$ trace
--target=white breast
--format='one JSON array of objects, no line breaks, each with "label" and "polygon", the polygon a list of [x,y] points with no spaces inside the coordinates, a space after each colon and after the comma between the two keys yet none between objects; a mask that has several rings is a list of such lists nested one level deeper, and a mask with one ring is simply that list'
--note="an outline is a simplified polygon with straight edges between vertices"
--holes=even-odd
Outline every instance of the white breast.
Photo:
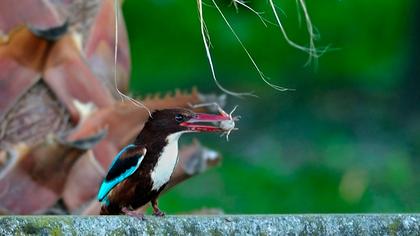
[{"label": "white breast", "polygon": [[164,147],[162,152],[154,168],[151,173],[151,178],[153,182],[152,190],[157,190],[161,187],[168,182],[172,174],[177,163],[178,157],[178,140],[182,133],[181,132],[172,134],[167,137],[167,142],[168,144]]}]

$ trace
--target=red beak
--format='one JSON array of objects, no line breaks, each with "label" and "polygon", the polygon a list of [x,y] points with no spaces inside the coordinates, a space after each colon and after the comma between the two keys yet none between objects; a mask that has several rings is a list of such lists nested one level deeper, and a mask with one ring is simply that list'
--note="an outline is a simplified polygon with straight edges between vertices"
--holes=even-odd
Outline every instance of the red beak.
[{"label": "red beak", "polygon": [[188,129],[192,131],[203,132],[220,132],[224,130],[217,126],[208,125],[198,124],[196,123],[205,123],[209,122],[212,123],[216,123],[224,121],[231,119],[230,118],[226,116],[220,115],[200,113],[197,113],[194,117],[185,122],[184,122],[179,125],[187,127]]}]

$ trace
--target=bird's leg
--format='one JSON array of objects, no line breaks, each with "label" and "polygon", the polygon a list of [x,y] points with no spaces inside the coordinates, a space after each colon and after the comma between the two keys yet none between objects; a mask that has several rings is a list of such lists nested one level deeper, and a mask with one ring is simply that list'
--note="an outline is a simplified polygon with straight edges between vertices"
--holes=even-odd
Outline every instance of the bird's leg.
[{"label": "bird's leg", "polygon": [[134,210],[132,210],[126,207],[123,207],[121,211],[126,215],[129,216],[134,217],[140,220],[145,220],[144,215],[143,213],[140,213]]},{"label": "bird's leg", "polygon": [[158,207],[158,205],[157,198],[155,198],[151,200],[151,204],[153,208],[153,215],[160,217],[166,216],[165,215],[165,213],[161,211]]}]

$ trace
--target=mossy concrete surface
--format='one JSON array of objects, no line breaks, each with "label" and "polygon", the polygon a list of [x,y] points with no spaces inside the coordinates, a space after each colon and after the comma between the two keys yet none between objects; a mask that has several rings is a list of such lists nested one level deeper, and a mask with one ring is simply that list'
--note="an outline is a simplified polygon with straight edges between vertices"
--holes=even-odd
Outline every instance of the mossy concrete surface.
[{"label": "mossy concrete surface", "polygon": [[420,235],[420,214],[379,214],[357,215],[252,215],[198,216],[167,216],[162,218],[148,217],[143,221],[128,216],[100,216],[96,217],[70,216],[6,216],[0,217],[0,235]]}]

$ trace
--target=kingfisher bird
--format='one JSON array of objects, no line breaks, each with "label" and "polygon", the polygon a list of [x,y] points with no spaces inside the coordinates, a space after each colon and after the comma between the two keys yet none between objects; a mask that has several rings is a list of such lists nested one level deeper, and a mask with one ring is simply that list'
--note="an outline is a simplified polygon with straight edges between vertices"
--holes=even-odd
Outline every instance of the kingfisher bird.
[{"label": "kingfisher bird", "polygon": [[[167,184],[176,166],[178,159],[178,140],[182,134],[192,132],[222,132],[225,131],[216,124],[231,119],[223,114],[214,114],[196,113],[186,109],[166,109],[154,111],[151,115],[141,131],[136,138],[133,143],[123,148],[115,157],[100,187],[97,198],[102,203],[100,215],[113,215],[124,214],[143,219],[143,215],[136,212],[136,209],[150,202],[155,216],[164,216],[164,214],[158,207],[158,197]],[[206,126],[205,123],[213,123]]]}]

